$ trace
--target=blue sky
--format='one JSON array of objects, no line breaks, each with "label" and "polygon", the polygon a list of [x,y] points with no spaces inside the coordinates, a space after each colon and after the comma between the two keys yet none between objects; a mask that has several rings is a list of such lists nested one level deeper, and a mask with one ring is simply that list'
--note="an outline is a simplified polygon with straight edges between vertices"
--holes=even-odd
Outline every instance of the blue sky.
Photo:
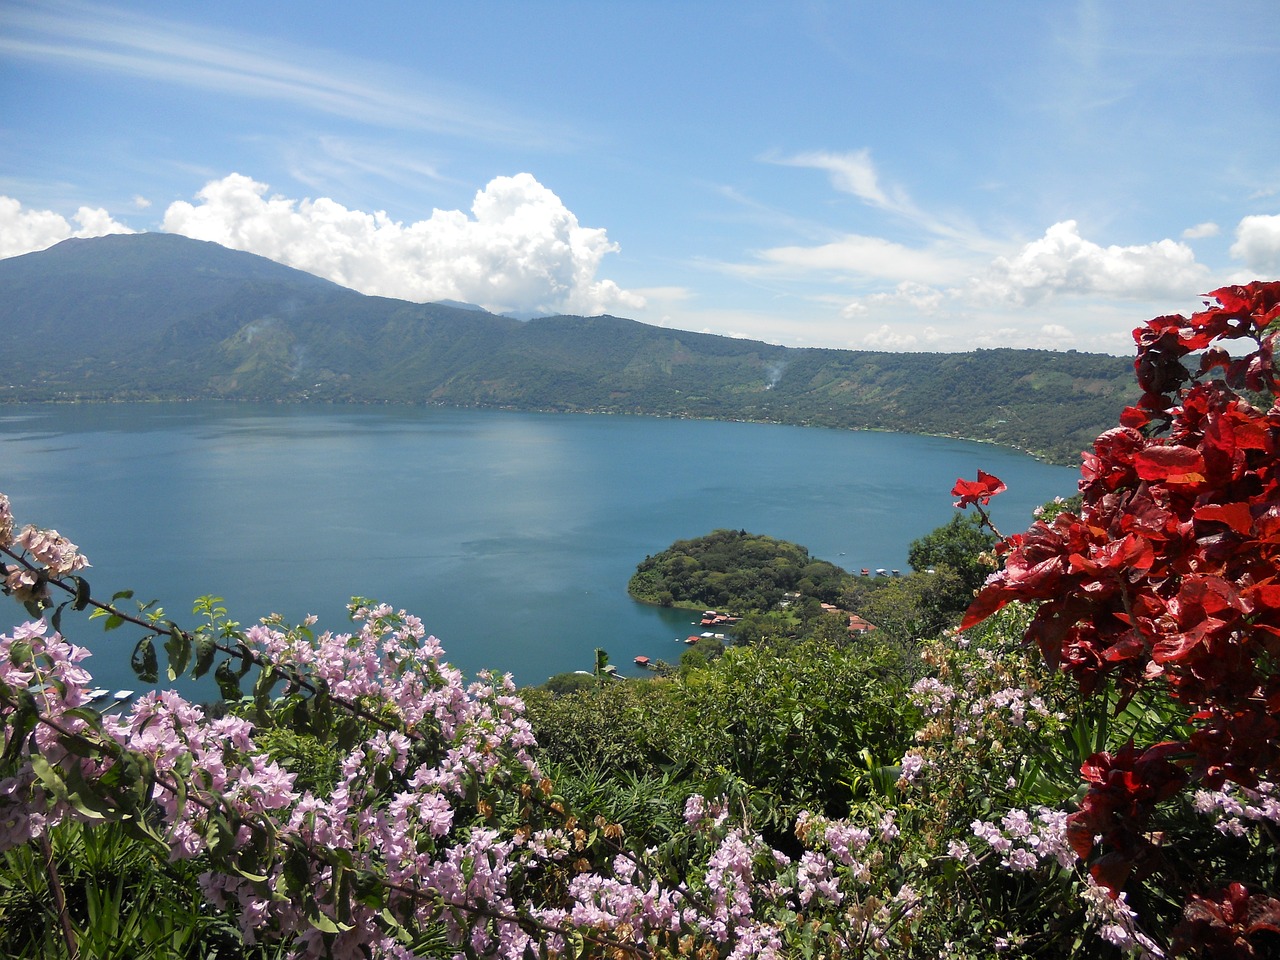
[{"label": "blue sky", "polygon": [[247,249],[371,293],[416,300],[459,299],[514,313],[611,313],[661,325],[798,345],[901,350],[1032,346],[1128,353],[1131,328],[1154,314],[1196,309],[1199,294],[1226,283],[1280,276],[1280,25],[1274,0],[1203,2],[614,2],[332,2],[100,3],[0,1],[0,257],[38,250],[68,236],[163,229]]}]

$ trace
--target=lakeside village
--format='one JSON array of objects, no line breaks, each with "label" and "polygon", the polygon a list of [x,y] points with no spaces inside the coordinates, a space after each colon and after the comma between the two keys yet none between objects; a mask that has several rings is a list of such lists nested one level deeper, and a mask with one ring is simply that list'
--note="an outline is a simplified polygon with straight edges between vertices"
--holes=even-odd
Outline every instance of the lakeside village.
[{"label": "lakeside village", "polygon": [[[728,637],[725,632],[715,632],[716,627],[730,628],[740,622],[742,618],[712,610],[704,610],[700,621],[691,621],[691,625],[703,627],[703,631],[683,638],[675,637],[676,642],[691,646],[706,640],[726,641]],[[826,614],[837,614],[847,617],[850,636],[856,636],[874,631],[877,627],[861,617],[829,603],[821,603],[821,611]],[[642,655],[634,657],[635,666],[657,671],[665,665],[662,661]],[[797,592],[788,592],[778,606],[785,609],[803,596]],[[616,667],[611,665],[604,668],[605,672],[616,673]],[[888,575],[890,571],[876,570],[877,575]],[[870,576],[870,569],[862,569],[862,575]],[[899,571],[893,570],[892,575],[899,575]]]}]

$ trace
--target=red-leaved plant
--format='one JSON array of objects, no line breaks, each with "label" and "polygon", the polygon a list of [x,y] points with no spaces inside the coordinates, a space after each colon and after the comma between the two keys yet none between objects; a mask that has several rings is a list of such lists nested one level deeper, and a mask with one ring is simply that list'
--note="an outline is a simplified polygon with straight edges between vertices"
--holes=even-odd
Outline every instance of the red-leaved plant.
[{"label": "red-leaved plant", "polygon": [[[1228,782],[1249,790],[1280,780],[1280,413],[1274,352],[1280,317],[1280,281],[1217,289],[1199,314],[1158,317],[1134,331],[1140,399],[1083,456],[1080,514],[1063,512],[999,543],[1006,563],[982,588],[962,622],[966,630],[1016,599],[1041,602],[1025,637],[1037,644],[1047,663],[1071,674],[1084,696],[1099,696],[1113,686],[1121,709],[1138,695],[1165,697],[1183,718],[1189,735],[1093,755],[1081,768],[1087,790],[1069,822],[1069,842],[1097,881],[1115,896],[1160,873],[1164,894],[1186,904],[1172,939],[1174,950],[1214,956],[1259,956],[1267,949],[1257,938],[1280,933],[1280,906],[1273,869],[1265,880],[1163,870],[1172,839],[1151,828],[1157,806],[1190,789],[1219,790]],[[1004,486],[998,479],[980,473],[978,481],[957,481],[958,506],[981,505]],[[1225,340],[1247,341],[1248,352],[1234,357],[1220,345]]]}]

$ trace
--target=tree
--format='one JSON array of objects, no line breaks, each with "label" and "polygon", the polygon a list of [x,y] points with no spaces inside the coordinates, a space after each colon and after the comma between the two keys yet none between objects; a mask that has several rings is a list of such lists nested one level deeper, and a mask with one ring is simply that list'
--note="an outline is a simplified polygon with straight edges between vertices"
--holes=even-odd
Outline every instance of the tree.
[{"label": "tree", "polygon": [[950,566],[941,566],[933,573],[916,573],[890,579],[869,595],[861,605],[860,614],[883,631],[886,639],[901,644],[911,644],[916,640],[936,637],[959,621],[959,614],[968,603],[957,606],[957,597],[972,600],[972,595],[965,592],[960,578]]},{"label": "tree", "polygon": [[958,576],[960,589],[968,592],[958,609],[963,610],[994,569],[994,563],[988,558],[997,538],[983,527],[981,518],[957,513],[948,522],[909,544],[908,561],[914,571],[923,573],[930,569],[948,567]]}]

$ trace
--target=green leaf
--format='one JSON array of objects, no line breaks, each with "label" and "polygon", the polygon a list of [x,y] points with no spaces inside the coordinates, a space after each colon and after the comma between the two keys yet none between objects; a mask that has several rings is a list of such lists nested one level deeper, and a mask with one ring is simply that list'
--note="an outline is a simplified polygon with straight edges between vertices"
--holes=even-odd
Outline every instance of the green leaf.
[{"label": "green leaf", "polygon": [[20,668],[25,666],[33,662],[34,658],[33,650],[29,641],[21,640],[13,643],[10,647],[10,661],[13,666]]},{"label": "green leaf", "polygon": [[223,700],[234,702],[243,698],[239,683],[239,676],[233,673],[231,667],[232,660],[228,658],[220,663],[215,671],[215,679],[219,687],[220,695]]},{"label": "green leaf", "polygon": [[9,729],[8,741],[3,755],[0,759],[0,765],[7,767],[19,757],[25,748],[29,734],[33,731],[38,721],[39,713],[34,697],[28,690],[22,690],[17,695],[17,708],[7,719],[6,725]]},{"label": "green leaf", "polygon": [[191,638],[178,628],[176,624],[169,623],[169,629],[168,638],[165,642],[165,649],[168,655],[168,679],[172,681],[185,673],[190,660],[192,648]]},{"label": "green leaf", "polygon": [[211,812],[207,819],[204,839],[210,855],[216,860],[225,859],[234,847],[237,830],[221,812]]},{"label": "green leaf", "polygon": [[252,651],[242,642],[237,642],[234,657],[237,659],[236,676],[242,678],[247,674],[253,665],[253,658]]},{"label": "green leaf", "polygon": [[[139,641],[132,654],[131,663],[132,668],[139,679],[147,683],[155,683],[158,678],[158,661],[152,638],[148,636]],[[106,629],[113,629],[109,618]]]},{"label": "green leaf", "polygon": [[77,611],[83,611],[88,605],[91,598],[91,589],[88,581],[82,577],[74,575],[70,578],[75,585],[75,591],[73,603],[73,609]]},{"label": "green leaf", "polygon": [[44,789],[59,800],[64,801],[68,800],[68,791],[64,780],[59,770],[42,755],[37,753],[31,756],[30,761],[33,770]]},{"label": "green leaf", "polygon": [[254,686],[253,695],[256,709],[261,717],[265,717],[269,713],[271,704],[270,698],[272,689],[282,678],[276,667],[269,663],[262,669]]},{"label": "green leaf", "polygon": [[69,790],[68,799],[72,806],[87,819],[102,821],[116,819],[120,812],[119,807],[110,801],[101,782],[96,780],[91,782],[84,779],[78,764],[73,764],[66,770],[66,781]]},{"label": "green leaf", "polygon": [[191,675],[194,680],[206,674],[212,665],[217,650],[215,638],[201,632],[196,639],[195,662]]},{"label": "green leaf", "polygon": [[323,933],[334,934],[347,931],[352,929],[352,925],[338,923],[319,910],[319,906],[312,906],[307,912],[306,916],[307,922]]}]

